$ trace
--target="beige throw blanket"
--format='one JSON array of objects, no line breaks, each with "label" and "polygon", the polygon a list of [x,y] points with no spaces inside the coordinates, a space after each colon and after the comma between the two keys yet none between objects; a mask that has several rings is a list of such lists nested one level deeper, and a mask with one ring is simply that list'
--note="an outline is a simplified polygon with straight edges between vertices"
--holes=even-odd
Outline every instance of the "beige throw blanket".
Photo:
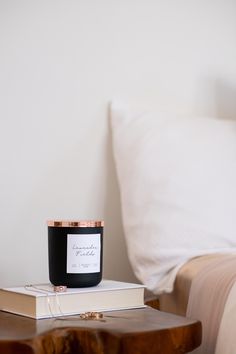
[{"label": "beige throw blanket", "polygon": [[[232,287],[236,281],[236,255],[228,255],[213,259],[195,275],[192,281],[187,309],[187,316],[193,318],[199,319],[202,323],[203,331],[202,345],[192,353],[197,354],[215,354],[217,346],[223,348],[222,341],[216,341],[219,333],[219,329],[225,333],[227,332],[227,328],[221,327],[221,322],[225,306]],[[224,354],[224,352],[221,353],[218,348],[217,354]]]}]

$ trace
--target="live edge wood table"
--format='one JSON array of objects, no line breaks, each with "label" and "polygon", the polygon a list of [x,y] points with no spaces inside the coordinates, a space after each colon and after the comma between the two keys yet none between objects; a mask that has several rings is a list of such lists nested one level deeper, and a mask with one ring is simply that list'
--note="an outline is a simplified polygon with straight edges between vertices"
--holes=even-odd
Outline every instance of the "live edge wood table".
[{"label": "live edge wood table", "polygon": [[191,351],[200,345],[201,341],[201,323],[197,321],[158,311],[150,307],[140,309],[136,309],[121,311],[105,312],[104,317],[100,320],[84,320],[77,317],[69,317],[62,319],[58,318],[36,320],[0,311],[0,354],[7,354],[113,354],[183,354]]}]

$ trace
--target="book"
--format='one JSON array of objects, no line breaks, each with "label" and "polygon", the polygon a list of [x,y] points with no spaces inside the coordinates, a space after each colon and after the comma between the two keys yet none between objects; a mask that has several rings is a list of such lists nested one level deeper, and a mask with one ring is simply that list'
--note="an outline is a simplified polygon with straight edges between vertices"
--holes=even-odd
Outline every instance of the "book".
[{"label": "book", "polygon": [[54,292],[52,284],[38,284],[21,287],[4,288],[0,289],[0,310],[9,312],[37,319],[73,315],[94,311],[98,312],[118,310],[138,308],[145,307],[144,302],[144,292],[145,286],[140,284],[130,283],[103,279],[97,286],[84,288],[69,288],[64,292]]}]

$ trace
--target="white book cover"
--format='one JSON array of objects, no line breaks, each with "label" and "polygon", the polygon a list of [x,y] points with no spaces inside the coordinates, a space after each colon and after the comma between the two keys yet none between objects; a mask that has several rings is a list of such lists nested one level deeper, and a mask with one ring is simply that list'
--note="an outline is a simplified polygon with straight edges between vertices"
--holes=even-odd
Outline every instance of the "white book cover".
[{"label": "white book cover", "polygon": [[6,311],[34,318],[44,318],[79,314],[88,311],[108,311],[144,307],[144,286],[139,284],[130,283],[103,279],[97,286],[84,288],[67,288],[65,292],[55,293],[51,284],[38,284],[22,286],[18,287],[4,288],[0,290],[0,310]]}]

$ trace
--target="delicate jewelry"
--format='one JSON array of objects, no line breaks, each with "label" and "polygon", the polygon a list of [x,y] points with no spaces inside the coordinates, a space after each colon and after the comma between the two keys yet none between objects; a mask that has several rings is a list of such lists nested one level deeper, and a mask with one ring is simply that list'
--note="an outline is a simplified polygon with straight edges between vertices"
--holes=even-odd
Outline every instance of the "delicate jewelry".
[{"label": "delicate jewelry", "polygon": [[[86,312],[84,313],[79,314],[81,315],[75,316],[75,315],[63,317],[64,316],[55,318],[56,321],[73,321],[88,320],[92,320],[92,321],[96,320],[102,322],[106,322],[106,319],[105,321],[104,317],[103,313],[99,312]],[[109,317],[114,317],[112,316],[106,316]]]},{"label": "delicate jewelry", "polygon": [[66,292],[67,290],[67,286],[59,285],[61,286],[53,286],[53,291],[56,292]]},{"label": "delicate jewelry", "polygon": [[29,284],[30,285],[26,285],[23,287],[27,290],[34,291],[42,293],[50,293],[61,292],[65,292],[67,291],[67,287],[62,285],[58,286],[52,286],[50,287],[54,290],[49,290],[37,285]]},{"label": "delicate jewelry", "polygon": [[36,292],[46,294],[47,298],[47,302],[49,310],[51,317],[57,317],[53,313],[51,305],[50,300],[49,294],[55,294],[56,302],[57,306],[59,310],[60,316],[64,316],[64,315],[61,309],[60,302],[58,297],[58,293],[65,292],[67,291],[67,287],[65,286],[59,285],[61,286],[52,286],[52,289],[54,290],[49,290],[41,287],[41,286],[29,284],[30,285],[26,285],[23,287],[27,290]]},{"label": "delicate jewelry", "polygon": [[102,318],[104,318],[103,314],[100,312],[86,312],[79,315],[79,317],[71,316],[65,317],[61,309],[58,293],[66,292],[67,291],[67,287],[62,285],[58,286],[51,286],[52,290],[43,288],[40,284],[40,286],[31,284],[23,286],[26,290],[44,294],[47,296],[47,302],[49,310],[51,317],[57,317],[57,315],[53,314],[52,307],[51,308],[50,298],[49,294],[54,294],[55,296],[57,307],[59,311],[60,314],[58,320],[69,320],[67,321],[74,320],[93,320],[106,321]]},{"label": "delicate jewelry", "polygon": [[98,312],[87,312],[80,314],[80,318],[86,320],[99,320],[103,318],[103,314]]}]

